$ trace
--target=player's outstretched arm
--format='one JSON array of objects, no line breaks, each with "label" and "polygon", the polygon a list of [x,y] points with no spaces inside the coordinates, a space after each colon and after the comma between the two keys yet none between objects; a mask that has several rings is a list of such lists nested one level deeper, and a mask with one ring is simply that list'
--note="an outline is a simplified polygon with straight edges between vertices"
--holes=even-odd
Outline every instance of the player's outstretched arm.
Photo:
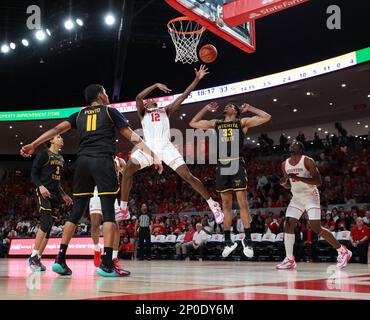
[{"label": "player's outstretched arm", "polygon": [[24,157],[30,157],[37,148],[38,146],[47,141],[50,140],[57,135],[60,135],[70,130],[71,128],[71,123],[67,121],[64,121],[59,124],[53,128],[49,130],[44,133],[30,144],[23,146],[20,152],[20,154]]},{"label": "player's outstretched arm", "polygon": [[311,175],[311,178],[300,177],[295,174],[289,174],[288,177],[302,182],[307,184],[319,186],[322,184],[322,180],[321,175],[314,161],[310,158],[305,157],[304,162],[305,167],[308,169]]},{"label": "player's outstretched arm", "polygon": [[244,103],[241,107],[241,113],[250,112],[256,115],[252,117],[246,117],[241,119],[241,123],[243,128],[249,128],[258,126],[263,124],[271,120],[271,115],[260,109],[254,107],[246,103]]},{"label": "player's outstretched arm", "polygon": [[168,114],[171,114],[177,111],[180,107],[183,102],[196,87],[200,81],[205,75],[209,74],[208,70],[205,65],[200,65],[202,66],[198,69],[200,70],[195,69],[195,78],[193,81],[181,95],[172,103],[166,107]]},{"label": "player's outstretched arm", "polygon": [[202,120],[205,114],[210,111],[215,110],[218,108],[218,104],[216,102],[212,102],[208,104],[197,113],[190,122],[189,125],[193,128],[206,130],[215,128],[215,126],[216,120]]},{"label": "player's outstretched arm", "polygon": [[129,127],[125,127],[120,130],[121,135],[145,153],[150,157],[153,157],[155,167],[160,175],[163,171],[163,166],[157,155],[148,147],[138,134],[137,134]]},{"label": "player's outstretched arm", "polygon": [[136,96],[136,107],[140,117],[144,116],[143,115],[144,109],[144,99],[153,91],[157,89],[158,89],[166,93],[169,93],[173,90],[169,89],[166,85],[159,83],[157,83],[145,89]]}]

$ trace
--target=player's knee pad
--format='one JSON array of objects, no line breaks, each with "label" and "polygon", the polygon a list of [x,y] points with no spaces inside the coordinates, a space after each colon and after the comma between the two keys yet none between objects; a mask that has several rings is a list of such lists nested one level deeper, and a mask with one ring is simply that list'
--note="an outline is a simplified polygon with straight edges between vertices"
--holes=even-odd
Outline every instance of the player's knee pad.
[{"label": "player's knee pad", "polygon": [[115,210],[114,205],[116,198],[115,196],[104,196],[100,197],[100,198],[103,216],[103,221],[106,222],[111,222],[115,223]]},{"label": "player's knee pad", "polygon": [[51,213],[46,211],[42,211],[40,217],[40,229],[44,232],[48,234],[48,233],[50,234],[51,229],[53,225],[54,220],[51,215]]},{"label": "player's knee pad", "polygon": [[73,209],[68,219],[66,220],[76,225],[80,220],[84,214],[88,205],[89,199],[90,198],[84,197],[74,197],[73,202]]}]

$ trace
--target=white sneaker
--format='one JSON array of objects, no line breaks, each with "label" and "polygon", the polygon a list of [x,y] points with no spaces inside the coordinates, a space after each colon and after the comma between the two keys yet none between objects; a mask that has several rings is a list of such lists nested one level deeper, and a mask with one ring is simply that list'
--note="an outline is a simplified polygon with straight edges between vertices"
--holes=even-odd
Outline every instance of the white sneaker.
[{"label": "white sneaker", "polygon": [[231,241],[226,243],[225,242],[225,246],[223,251],[222,252],[222,257],[225,258],[229,256],[237,247],[238,244],[235,242],[236,243],[232,243]]},{"label": "white sneaker", "polygon": [[210,208],[214,215],[216,224],[222,224],[224,220],[224,214],[221,208],[219,203],[218,202],[214,202],[214,203]]},{"label": "white sneaker", "polygon": [[248,258],[252,258],[254,255],[254,251],[252,246],[247,244],[249,243],[244,239],[241,241],[243,246],[243,251],[244,255]]},{"label": "white sneaker", "polygon": [[115,213],[115,218],[116,222],[119,222],[125,220],[129,220],[130,218],[129,206],[127,206],[125,210],[118,208]]},{"label": "white sneaker", "polygon": [[276,266],[276,269],[281,270],[287,270],[291,269],[292,270],[296,268],[296,263],[294,257],[291,261],[287,256],[283,261]]},{"label": "white sneaker", "polygon": [[344,246],[345,250],[344,252],[340,252],[338,253],[337,262],[337,266],[336,264],[337,269],[342,269],[346,267],[352,256],[352,252],[349,250]]}]

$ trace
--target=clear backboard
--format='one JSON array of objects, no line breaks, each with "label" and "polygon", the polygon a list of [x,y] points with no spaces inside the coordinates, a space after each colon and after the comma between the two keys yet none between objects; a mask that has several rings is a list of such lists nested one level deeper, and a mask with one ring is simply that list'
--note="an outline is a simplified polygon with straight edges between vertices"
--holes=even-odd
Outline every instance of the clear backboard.
[{"label": "clear backboard", "polygon": [[234,0],[165,0],[168,4],[185,16],[189,17],[212,32],[235,46],[248,53],[251,53],[255,51],[255,28],[254,21],[244,23],[234,27],[227,25],[223,20],[223,5]]}]

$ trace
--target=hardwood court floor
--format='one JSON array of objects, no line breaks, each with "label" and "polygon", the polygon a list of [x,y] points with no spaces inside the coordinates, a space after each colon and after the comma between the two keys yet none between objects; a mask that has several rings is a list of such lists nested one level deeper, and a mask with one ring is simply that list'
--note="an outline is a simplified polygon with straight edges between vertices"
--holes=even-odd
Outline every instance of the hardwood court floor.
[{"label": "hardwood court floor", "polygon": [[297,270],[278,271],[274,269],[276,263],[264,262],[189,261],[124,261],[124,266],[133,273],[129,278],[103,278],[96,275],[92,260],[79,260],[71,259],[67,261],[73,271],[73,275],[69,277],[62,277],[57,275],[50,270],[53,260],[43,259],[43,263],[48,267],[47,271],[42,273],[32,273],[27,271],[26,259],[13,259],[0,259],[0,300],[69,299],[87,299],[174,300],[178,299],[191,300],[264,300],[341,299],[361,299],[370,300],[370,265],[351,264],[343,271],[336,271],[334,265],[322,263],[298,263]]}]

